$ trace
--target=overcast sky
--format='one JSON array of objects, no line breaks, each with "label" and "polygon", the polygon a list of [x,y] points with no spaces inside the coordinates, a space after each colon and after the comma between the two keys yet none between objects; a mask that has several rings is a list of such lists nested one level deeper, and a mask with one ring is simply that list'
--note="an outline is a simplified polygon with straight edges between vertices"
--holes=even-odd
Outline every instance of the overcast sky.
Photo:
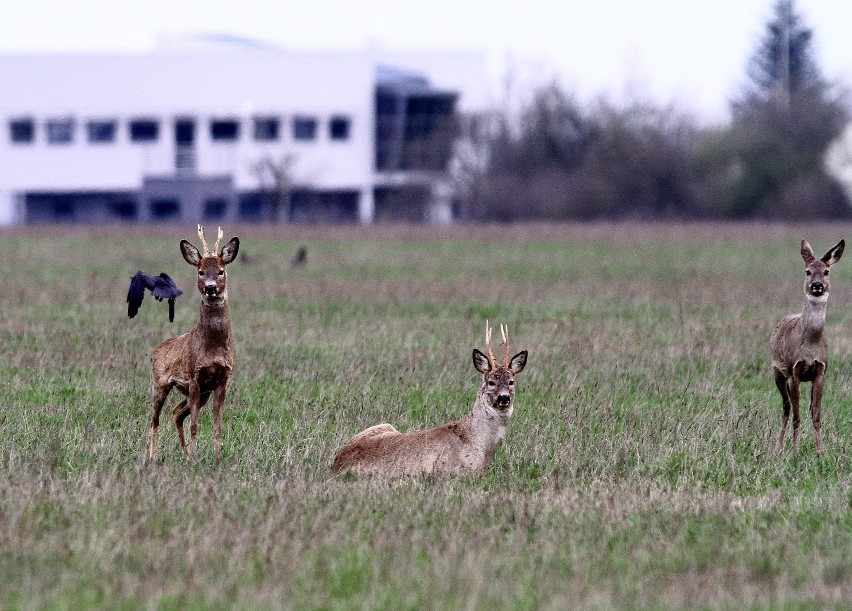
[{"label": "overcast sky", "polygon": [[[662,103],[675,102],[711,121],[725,119],[728,100],[743,80],[746,62],[760,39],[775,0],[303,0],[191,0],[0,0],[0,49],[1,53],[28,51],[128,51],[153,49],[161,38],[203,33],[225,34],[275,43],[291,49],[357,49],[371,46],[390,49],[443,49],[485,52],[496,98],[500,96],[503,78],[508,72],[520,88],[557,77],[564,86],[586,99],[602,93],[617,99],[634,92]],[[818,60],[827,78],[852,84],[852,0],[796,0],[797,9],[814,32]]]}]

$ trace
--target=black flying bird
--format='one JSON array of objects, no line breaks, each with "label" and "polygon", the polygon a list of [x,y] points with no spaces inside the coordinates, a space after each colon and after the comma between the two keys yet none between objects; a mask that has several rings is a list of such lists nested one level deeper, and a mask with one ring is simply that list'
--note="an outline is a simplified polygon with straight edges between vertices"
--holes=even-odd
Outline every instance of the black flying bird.
[{"label": "black flying bird", "polygon": [[137,314],[145,294],[145,289],[150,290],[154,298],[160,301],[167,298],[169,306],[169,320],[173,323],[174,315],[174,303],[176,298],[183,293],[166,273],[162,273],[157,276],[146,275],[143,271],[139,271],[132,277],[127,297],[128,309],[128,317],[132,318]]}]

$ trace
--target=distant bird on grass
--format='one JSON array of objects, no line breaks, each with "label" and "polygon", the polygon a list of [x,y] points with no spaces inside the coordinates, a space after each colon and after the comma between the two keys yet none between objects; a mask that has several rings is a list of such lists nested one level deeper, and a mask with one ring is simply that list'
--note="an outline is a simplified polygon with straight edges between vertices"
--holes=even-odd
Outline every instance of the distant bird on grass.
[{"label": "distant bird on grass", "polygon": [[146,289],[150,290],[154,298],[160,301],[167,299],[169,306],[169,321],[173,323],[174,315],[174,303],[176,298],[183,293],[166,273],[161,273],[157,276],[151,276],[139,270],[132,278],[127,297],[128,309],[128,317],[133,318],[137,314],[143,300]]},{"label": "distant bird on grass", "polygon": [[301,246],[298,250],[297,253],[291,262],[291,267],[299,267],[305,265],[307,261],[307,249],[305,246]]}]

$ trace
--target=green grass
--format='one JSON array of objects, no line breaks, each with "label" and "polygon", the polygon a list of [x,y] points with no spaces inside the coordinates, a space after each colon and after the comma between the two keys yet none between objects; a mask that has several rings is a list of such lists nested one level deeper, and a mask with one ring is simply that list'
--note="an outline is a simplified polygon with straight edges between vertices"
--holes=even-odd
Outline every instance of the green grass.
[{"label": "green grass", "polygon": [[[0,596],[4,608],[464,608],[845,607],[852,604],[852,313],[852,262],[841,261],[834,270],[828,317],[831,355],[823,407],[826,454],[817,459],[806,404],[799,454],[770,455],[782,411],[769,368],[768,337],[779,316],[802,307],[799,239],[806,236],[821,253],[850,231],[850,226],[650,225],[627,224],[424,229],[391,227],[296,230],[246,226],[226,232],[241,237],[242,255],[230,268],[229,289],[238,357],[224,413],[222,462],[214,460],[210,414],[203,410],[197,460],[186,463],[169,420],[160,429],[158,462],[146,465],[150,350],[163,338],[189,330],[198,318],[192,271],[179,256],[177,241],[195,232],[144,228],[135,236],[125,229],[7,230],[0,241],[4,266],[0,331],[3,407],[0,413]],[[330,459],[349,435],[384,420],[403,430],[432,427],[468,413],[480,383],[469,354],[482,346],[485,319],[509,324],[513,350],[529,349],[528,367],[518,376],[516,408],[505,443],[484,478],[363,479],[331,476]],[[130,274],[167,271],[186,292],[170,326],[164,305],[147,298],[137,319],[126,319],[124,299]],[[302,243],[308,247],[308,266],[291,270],[288,261]]]}]

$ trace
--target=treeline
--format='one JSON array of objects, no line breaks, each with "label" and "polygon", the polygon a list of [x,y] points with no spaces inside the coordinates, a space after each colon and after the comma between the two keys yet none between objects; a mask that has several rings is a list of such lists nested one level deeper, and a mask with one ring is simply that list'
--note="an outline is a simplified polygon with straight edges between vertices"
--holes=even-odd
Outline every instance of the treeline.
[{"label": "treeline", "polygon": [[[555,83],[538,89],[516,117],[496,117],[480,134],[476,147],[485,161],[459,168],[462,198],[460,212],[465,218],[502,221],[538,219],[663,218],[850,218],[852,211],[841,187],[826,171],[825,156],[829,144],[838,138],[850,119],[849,107],[837,87],[825,82],[811,54],[812,31],[802,27],[790,0],[780,0],[764,40],[748,64],[748,81],[731,105],[731,123],[719,128],[703,128],[687,111],[640,102],[620,106],[603,100],[585,106]],[[783,61],[782,50],[789,52],[788,61]]]}]

